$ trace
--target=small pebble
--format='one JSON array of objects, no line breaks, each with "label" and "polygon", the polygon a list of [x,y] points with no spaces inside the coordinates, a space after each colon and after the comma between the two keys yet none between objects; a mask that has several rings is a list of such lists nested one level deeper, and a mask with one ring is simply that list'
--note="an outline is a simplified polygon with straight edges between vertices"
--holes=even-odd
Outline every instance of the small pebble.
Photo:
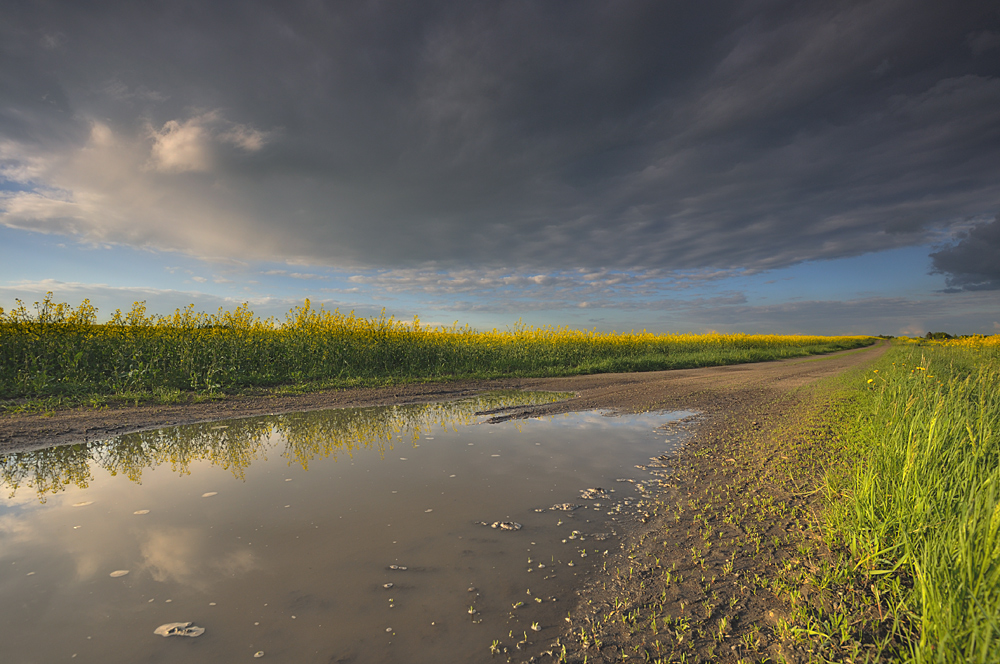
[{"label": "small pebble", "polygon": [[205,492],[207,493],[203,493],[201,497],[205,498],[207,497],[211,497],[217,495],[217,492]]},{"label": "small pebble", "polygon": [[134,515],[143,515],[147,514],[151,511],[147,509],[142,509],[144,510],[138,510],[133,512]]},{"label": "small pebble", "polygon": [[265,655],[264,651],[259,651],[254,654],[254,658],[261,658]]},{"label": "small pebble", "polygon": [[129,574],[129,570],[118,570],[111,572],[109,576],[112,578],[116,578],[124,576],[128,574]]}]

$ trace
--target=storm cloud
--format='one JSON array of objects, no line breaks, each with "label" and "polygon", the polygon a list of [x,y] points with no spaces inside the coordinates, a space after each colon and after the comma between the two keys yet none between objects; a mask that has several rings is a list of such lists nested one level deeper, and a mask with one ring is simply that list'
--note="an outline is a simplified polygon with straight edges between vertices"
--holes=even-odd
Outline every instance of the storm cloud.
[{"label": "storm cloud", "polygon": [[[555,3],[494,2],[350,3],[175,2],[156,3],[6,2],[0,14],[0,222],[12,228],[210,256],[343,267],[502,270],[764,270],[938,241],[960,220],[992,217],[1000,208],[1000,20],[995,3],[885,2]],[[997,271],[979,259],[996,243],[994,221],[933,258],[955,289],[997,288]]]},{"label": "storm cloud", "polygon": [[946,282],[950,292],[985,290],[1000,290],[1000,214],[994,220],[973,226],[970,230],[961,234],[957,243],[931,254],[935,271],[947,275]]}]

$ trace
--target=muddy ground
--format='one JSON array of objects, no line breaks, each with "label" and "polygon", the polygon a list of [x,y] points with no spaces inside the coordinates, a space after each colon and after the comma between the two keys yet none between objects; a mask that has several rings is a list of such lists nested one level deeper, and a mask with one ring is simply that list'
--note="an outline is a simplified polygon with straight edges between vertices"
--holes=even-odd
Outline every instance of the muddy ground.
[{"label": "muddy ground", "polygon": [[341,407],[417,403],[454,399],[496,389],[549,390],[576,393],[575,398],[510,414],[504,417],[532,416],[596,409],[628,412],[694,410],[701,413],[695,437],[675,458],[669,459],[659,493],[637,504],[635,526],[618,552],[610,554],[605,573],[588,580],[558,638],[546,637],[515,650],[513,642],[496,657],[500,661],[725,661],[809,660],[811,653],[791,639],[784,620],[792,604],[813,592],[809,587],[794,587],[794,567],[816,565],[820,497],[813,490],[826,462],[803,451],[800,438],[824,406],[824,391],[809,389],[819,381],[871,363],[889,347],[884,342],[868,348],[822,356],[765,363],[660,372],[420,384],[290,395],[243,396],[192,404],[66,410],[42,415],[0,415],[0,453],[99,439],[143,429],[246,416]]},{"label": "muddy ground", "polygon": [[[545,661],[550,652],[557,662],[747,662],[876,661],[891,619],[863,580],[851,580],[820,588],[818,582],[844,552],[828,550],[822,532],[825,499],[821,487],[825,471],[841,463],[823,415],[836,395],[832,384],[819,381],[870,364],[888,349],[888,343],[830,356],[708,371],[702,380],[675,379],[690,388],[686,402],[704,413],[693,439],[674,457],[662,460],[666,472],[658,494],[637,505],[636,523],[604,573],[591,578],[579,592],[576,610],[559,640],[526,657],[513,656],[510,661]],[[811,630],[805,617],[825,614],[852,626],[852,636],[842,641]]]}]

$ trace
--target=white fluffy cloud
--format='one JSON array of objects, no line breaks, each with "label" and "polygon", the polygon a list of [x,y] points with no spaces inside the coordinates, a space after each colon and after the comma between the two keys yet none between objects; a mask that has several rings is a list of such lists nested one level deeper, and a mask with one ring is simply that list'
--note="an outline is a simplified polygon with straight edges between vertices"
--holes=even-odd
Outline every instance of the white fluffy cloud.
[{"label": "white fluffy cloud", "polygon": [[[45,145],[7,140],[0,144],[0,175],[21,187],[0,192],[0,224],[37,232],[69,234],[88,242],[108,242],[183,251],[194,255],[235,257],[248,252],[259,258],[264,253],[259,244],[262,235],[252,232],[255,219],[248,204],[231,188],[231,179],[216,165],[224,158],[244,156],[249,159],[267,143],[268,133],[225,120],[217,111],[164,123],[161,128],[130,133],[116,132],[107,124],[94,120],[83,144],[70,149],[52,149]],[[195,176],[195,180],[177,177],[180,173]]]},{"label": "white fluffy cloud", "polygon": [[152,144],[149,164],[151,168],[162,172],[209,171],[216,165],[218,148],[222,145],[231,145],[249,153],[260,151],[268,140],[268,134],[250,126],[226,122],[217,110],[195,116],[183,121],[175,120],[167,121],[159,130],[149,126],[148,131]]},{"label": "white fluffy cloud", "polygon": [[153,141],[150,159],[151,167],[162,172],[207,171],[212,167],[211,137],[200,118],[192,118],[182,123],[175,120],[167,121],[160,130],[150,129],[150,136]]}]

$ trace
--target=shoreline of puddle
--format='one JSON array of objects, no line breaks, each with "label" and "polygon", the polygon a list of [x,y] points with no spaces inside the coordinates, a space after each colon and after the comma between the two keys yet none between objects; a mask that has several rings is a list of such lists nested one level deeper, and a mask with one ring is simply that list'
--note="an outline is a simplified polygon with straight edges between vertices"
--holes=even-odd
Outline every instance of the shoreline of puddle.
[{"label": "shoreline of puddle", "polygon": [[[545,437],[531,432],[538,428],[535,423],[545,420],[550,428],[575,446],[581,445],[580,440],[564,434],[579,420],[581,431],[603,424],[605,436],[626,420],[633,421],[631,434],[640,435],[636,427],[645,427],[644,434],[652,434],[643,444],[652,449],[669,444],[669,449],[659,449],[655,455],[644,455],[643,463],[631,463],[631,472],[605,477],[601,482],[585,482],[567,494],[568,481],[561,480],[558,499],[542,502],[542,491],[522,483],[518,490],[511,483],[511,490],[535,492],[531,499],[534,506],[522,514],[508,506],[506,511],[502,500],[486,501],[479,519],[433,526],[455,557],[449,561],[440,556],[436,565],[423,536],[429,536],[432,527],[408,533],[410,551],[394,557],[393,550],[399,539],[378,538],[376,534],[382,527],[369,515],[371,523],[361,522],[359,532],[370,533],[374,550],[383,552],[380,573],[349,591],[355,601],[344,604],[323,577],[309,577],[307,582],[291,573],[284,580],[271,580],[274,587],[266,594],[273,602],[252,601],[253,592],[240,595],[234,591],[233,601],[255,609],[261,619],[253,621],[256,628],[265,623],[272,627],[272,633],[243,647],[248,656],[263,652],[262,657],[287,661],[329,661],[332,658],[355,657],[358,661],[486,661],[506,648],[508,657],[527,658],[531,652],[538,656],[557,644],[563,630],[565,615],[584,585],[584,571],[600,571],[600,564],[620,548],[627,530],[642,526],[650,511],[642,509],[670,475],[669,459],[685,443],[692,425],[696,424],[697,412],[649,413],[640,415],[609,414],[603,412],[570,413],[535,420],[512,420],[496,424],[466,422],[457,426],[463,431],[443,429],[444,436],[472,436],[457,456],[473,454],[468,448],[490,447],[489,437],[496,436],[502,426],[517,432],[504,434],[513,437],[536,436],[541,441],[522,440],[508,449],[514,455],[532,456],[528,461],[510,467],[510,472],[530,467],[531,462],[542,458],[537,450],[546,446]],[[245,465],[239,465],[239,455],[224,456],[228,450],[211,444],[231,435],[232,430],[262,434],[269,442],[277,435],[286,444],[279,457],[285,460],[286,475],[293,472],[297,463],[300,476],[282,477],[279,487],[297,486],[315,469],[325,463],[361,464],[361,456],[374,448],[378,452],[383,471],[392,464],[405,467],[443,434],[432,427],[430,429],[418,422],[409,448],[403,443],[405,429],[389,419],[374,428],[384,434],[391,430],[392,436],[378,438],[379,444],[357,445],[361,437],[349,427],[337,429],[342,435],[338,445],[329,445],[331,427],[309,426],[310,412],[170,427],[142,433],[135,433],[113,439],[126,447],[143,448],[152,453],[153,462],[128,465],[106,453],[98,469],[141,482],[159,480],[157,473],[163,463],[170,463],[180,478],[191,478],[183,473],[203,472],[192,467],[208,462],[216,470],[225,470],[241,481],[262,481],[253,477],[259,474],[253,464],[273,464],[277,445],[249,445],[241,449]],[[239,631],[238,624],[223,625],[211,615],[199,610],[201,620],[194,620],[195,625],[206,628],[206,633],[196,639],[159,638],[163,643],[131,651],[141,659],[154,652],[172,662],[170,649],[184,655],[175,661],[211,661],[211,658],[229,652],[229,657],[235,654],[224,649],[174,645],[172,642],[189,641],[191,643],[209,643],[218,631]],[[352,611],[358,614],[356,630],[359,646],[345,645],[345,633],[352,631],[316,623],[320,632],[312,632],[308,639],[317,646],[316,657],[292,646],[293,638],[290,626],[310,615],[329,622]],[[133,571],[120,577],[146,601],[147,607],[164,606],[168,598],[175,607],[181,600],[166,597],[147,597],[148,588],[172,584],[182,588],[166,569],[146,561],[131,565]],[[437,506],[428,498],[414,498],[410,491],[401,484],[387,496],[399,496],[399,491],[407,493],[407,501],[423,502],[412,509],[408,519],[431,519],[455,507]],[[378,421],[377,412],[448,408],[448,403],[340,410],[338,412],[369,411],[372,421]],[[169,435],[179,429],[193,430],[207,443],[187,449],[187,456],[178,453],[183,437]],[[478,454],[476,464],[506,462],[504,445]],[[194,491],[190,499],[204,506],[227,495],[227,491]],[[451,606],[443,620],[425,620],[421,635],[406,626],[434,616],[441,606]],[[242,573],[282,577],[281,570],[250,567]],[[365,631],[365,624],[382,622],[383,642],[377,643],[372,630]],[[184,622],[200,616],[176,615],[178,612],[161,612],[177,620],[164,620],[163,623]],[[473,478],[472,487],[487,494],[489,478]],[[438,489],[449,486],[445,480],[458,479],[457,472],[434,478]],[[355,563],[360,566],[373,567],[372,554],[359,555]],[[478,629],[476,647],[470,650],[469,629]],[[382,521],[396,521],[392,499],[385,501],[391,515]],[[619,489],[630,483],[637,495],[626,496]],[[376,481],[366,490],[385,498]],[[172,522],[173,533],[177,542],[184,527]],[[521,527],[508,531],[493,524],[515,523]],[[143,622],[150,634],[156,626],[152,617]],[[463,607],[464,618],[457,619],[453,612],[457,604]],[[275,504],[275,509],[294,510],[293,503]],[[73,509],[79,512],[101,503],[99,500]],[[49,497],[67,496],[54,484],[49,487],[57,490]],[[186,593],[189,607],[200,593]],[[211,602],[211,610],[234,602]],[[574,450],[574,456],[583,465],[582,450]],[[511,564],[515,555],[523,556],[521,564]],[[575,473],[556,468],[571,480]],[[92,443],[85,448],[100,451],[101,445]],[[97,480],[98,470],[90,469],[88,476]],[[139,642],[147,639],[141,632],[133,635]],[[174,449],[161,449],[165,443],[174,443]],[[262,421],[271,420],[271,428],[260,426]],[[214,530],[214,525],[200,525],[202,530]],[[321,546],[344,543],[324,540]],[[582,490],[603,489],[579,496]],[[64,477],[57,478],[60,487],[66,486]],[[17,485],[18,489],[29,487],[29,481]],[[338,643],[321,646],[327,638]],[[497,563],[506,571],[496,574]],[[652,474],[638,478],[636,471]],[[161,546],[169,546],[170,534]],[[382,472],[388,480],[396,475]],[[11,486],[5,473],[5,487]],[[45,489],[47,485],[36,485],[31,487]],[[577,505],[572,509],[553,508]],[[304,528],[295,537],[307,534]],[[610,537],[600,536],[610,529]],[[454,650],[448,644],[462,645]],[[466,464],[466,470],[478,466]],[[313,530],[322,530],[313,522]],[[117,661],[97,658],[94,661]],[[386,528],[396,528],[388,522]],[[1,513],[6,518],[8,509]]]}]

